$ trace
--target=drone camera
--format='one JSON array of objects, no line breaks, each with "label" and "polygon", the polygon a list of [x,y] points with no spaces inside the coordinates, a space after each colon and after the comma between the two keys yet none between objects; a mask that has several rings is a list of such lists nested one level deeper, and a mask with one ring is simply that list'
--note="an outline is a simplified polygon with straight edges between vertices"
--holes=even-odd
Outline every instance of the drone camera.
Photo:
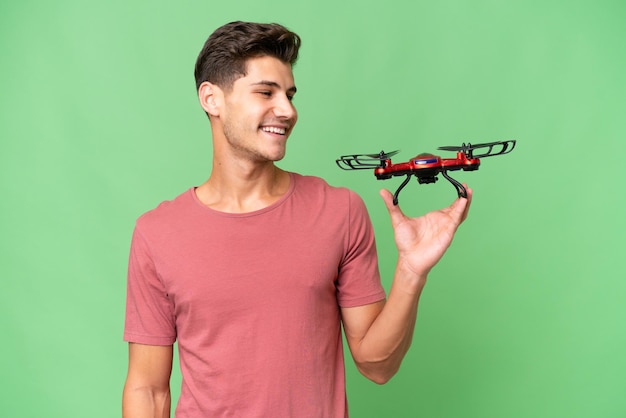
[{"label": "drone camera", "polygon": [[421,184],[428,184],[435,183],[438,181],[438,177],[434,176],[432,177],[417,177],[418,183]]}]

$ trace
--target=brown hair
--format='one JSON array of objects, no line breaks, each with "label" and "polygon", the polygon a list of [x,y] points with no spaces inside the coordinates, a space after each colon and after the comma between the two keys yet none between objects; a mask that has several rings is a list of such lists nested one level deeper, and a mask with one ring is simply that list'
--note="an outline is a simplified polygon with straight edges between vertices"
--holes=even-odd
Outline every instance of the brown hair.
[{"label": "brown hair", "polygon": [[301,43],[300,37],[283,26],[275,23],[269,24],[236,21],[227,24],[214,31],[208,38],[199,54],[195,66],[196,90],[205,80],[229,90],[235,80],[246,75],[246,60],[262,56],[271,56],[292,65],[297,61],[299,48]]}]

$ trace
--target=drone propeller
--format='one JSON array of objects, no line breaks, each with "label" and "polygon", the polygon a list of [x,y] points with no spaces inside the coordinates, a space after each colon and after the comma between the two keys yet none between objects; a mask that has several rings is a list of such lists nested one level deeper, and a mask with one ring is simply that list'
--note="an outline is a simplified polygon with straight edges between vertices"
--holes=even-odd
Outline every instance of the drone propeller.
[{"label": "drone propeller", "polygon": [[397,154],[398,154],[399,150],[391,151],[393,152],[385,153],[382,149],[381,152],[377,154],[364,154],[362,155],[368,157],[373,158],[377,158],[383,160],[389,159],[391,157]]},{"label": "drone propeller", "polygon": [[[485,143],[471,145],[470,143],[466,144],[464,143],[460,146],[444,146],[437,148],[440,150],[458,152],[463,152],[469,158],[482,158],[490,156],[501,155],[509,153],[515,148],[516,140],[509,140],[505,141],[500,141]],[[480,149],[488,147],[487,151],[480,154],[474,154],[474,150]]]},{"label": "drone propeller", "polygon": [[337,165],[344,170],[348,170],[369,169],[383,166],[384,161],[397,154],[400,150],[397,150],[387,153],[382,150],[377,154],[359,154],[345,155],[336,160]]}]

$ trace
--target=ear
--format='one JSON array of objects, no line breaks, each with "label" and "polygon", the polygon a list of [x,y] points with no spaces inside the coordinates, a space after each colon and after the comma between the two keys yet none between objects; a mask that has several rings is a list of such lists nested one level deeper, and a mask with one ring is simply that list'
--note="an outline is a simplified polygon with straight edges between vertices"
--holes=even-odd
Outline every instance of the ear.
[{"label": "ear", "polygon": [[223,92],[217,85],[204,81],[198,89],[198,95],[200,104],[205,111],[209,116],[219,116],[220,103],[222,102]]}]

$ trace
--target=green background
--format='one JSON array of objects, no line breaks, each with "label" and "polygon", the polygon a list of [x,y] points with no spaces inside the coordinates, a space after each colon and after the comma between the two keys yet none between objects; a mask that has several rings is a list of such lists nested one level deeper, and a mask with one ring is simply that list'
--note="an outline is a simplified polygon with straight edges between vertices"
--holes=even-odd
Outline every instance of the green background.
[{"label": "green background", "polygon": [[[300,119],[281,167],[326,178],[331,184],[351,187],[365,199],[375,226],[385,287],[389,286],[396,256],[387,213],[377,193],[380,187],[396,188],[400,179],[377,182],[369,172],[341,172],[333,162],[341,154],[399,149],[398,162],[443,145],[517,138],[517,150],[506,156],[484,160],[479,171],[456,176],[476,191],[471,213],[443,261],[433,270],[422,300],[414,343],[398,375],[384,387],[365,381],[348,362],[350,408],[353,417],[626,417],[626,287],[624,269],[624,166],[626,131],[626,4],[622,1],[382,1],[261,1],[213,2],[27,0],[0,4],[0,255],[1,415],[7,417],[118,417],[128,351],[122,339],[127,254],[134,221],[143,212],[208,178],[211,158],[210,127],[194,96],[193,63],[206,37],[214,28],[234,19],[283,23],[303,36],[301,58],[295,69]],[[412,217],[450,204],[455,190],[442,179],[435,185],[410,184],[401,195],[401,207]],[[181,378],[175,373],[174,397]]]}]

